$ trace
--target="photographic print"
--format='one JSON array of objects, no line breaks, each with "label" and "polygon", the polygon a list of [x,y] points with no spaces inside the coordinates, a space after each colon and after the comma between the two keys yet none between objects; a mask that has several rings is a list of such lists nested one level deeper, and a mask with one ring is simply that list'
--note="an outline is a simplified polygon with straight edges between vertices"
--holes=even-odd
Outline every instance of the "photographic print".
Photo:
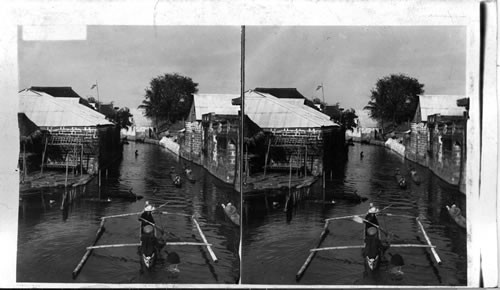
[{"label": "photographic print", "polygon": [[496,88],[497,52],[496,2],[472,1],[309,1],[305,0],[263,1],[137,1],[7,1],[0,10],[1,27],[2,127],[0,182],[2,187],[0,280],[3,287],[72,287],[263,288],[306,287],[322,288],[411,287],[498,287],[498,104]]},{"label": "photographic print", "polygon": [[466,95],[466,30],[464,26],[343,26],[337,27],[259,26],[246,29],[246,87],[251,89],[245,93],[245,111],[249,121],[245,133],[248,139],[245,155],[243,245],[243,284],[386,285],[467,285],[467,250],[465,177],[468,99]]},{"label": "photographic print", "polygon": [[240,196],[234,187],[239,110],[223,92],[239,92],[239,27],[218,27],[88,26],[86,40],[64,41],[35,41],[23,39],[21,30],[18,44],[20,80],[19,102],[20,150],[19,160],[20,176],[17,269],[17,282],[60,283],[125,283],[158,284],[177,283],[198,284],[237,283],[239,279],[239,222]]}]

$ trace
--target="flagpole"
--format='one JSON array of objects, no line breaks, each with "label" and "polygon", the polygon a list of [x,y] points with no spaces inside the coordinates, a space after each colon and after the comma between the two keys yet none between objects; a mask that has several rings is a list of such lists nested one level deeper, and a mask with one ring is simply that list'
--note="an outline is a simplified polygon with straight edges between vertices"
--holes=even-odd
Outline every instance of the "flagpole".
[{"label": "flagpole", "polygon": [[322,100],[325,105],[324,94],[324,89],[323,82],[321,83],[322,95]]},{"label": "flagpole", "polygon": [[99,92],[98,83],[96,79],[96,86],[98,101],[98,112],[100,112],[100,107]]}]

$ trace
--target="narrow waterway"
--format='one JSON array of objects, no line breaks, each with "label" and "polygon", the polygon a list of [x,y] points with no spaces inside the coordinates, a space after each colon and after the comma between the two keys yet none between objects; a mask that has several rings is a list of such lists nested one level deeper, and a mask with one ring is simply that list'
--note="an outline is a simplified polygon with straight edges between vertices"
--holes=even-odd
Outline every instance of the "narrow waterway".
[{"label": "narrow waterway", "polygon": [[[450,217],[445,206],[455,203],[465,213],[465,196],[456,188],[445,183],[425,168],[412,163],[382,147],[357,144],[349,148],[348,162],[340,175],[325,178],[325,197],[327,201],[335,200],[336,204],[320,202],[323,198],[321,179],[314,184],[307,199],[300,202],[288,217],[283,211],[284,197],[274,197],[265,202],[263,197],[245,201],[248,213],[244,216],[242,246],[242,282],[250,284],[276,284],[295,285],[299,284],[338,285],[466,285],[467,270],[466,231],[458,226]],[[389,206],[384,212],[388,213],[420,217],[427,233],[442,261],[442,266],[436,263],[430,251],[424,248],[389,248],[388,253],[402,255],[405,264],[402,268],[404,275],[393,275],[390,264],[383,264],[378,271],[367,275],[360,249],[354,249],[318,252],[300,281],[296,282],[295,276],[309,255],[309,249],[316,248],[326,218],[366,213],[371,201],[380,209]],[[330,222],[329,233],[321,245],[322,247],[356,245],[363,245],[363,225],[349,219]],[[379,216],[379,224],[394,235],[393,244],[405,243],[424,244],[425,239],[415,219]],[[394,176],[395,168],[399,168],[408,180],[408,189],[400,189]],[[344,193],[355,192],[369,199],[365,202],[355,203],[341,198]],[[421,185],[416,185],[409,176],[409,166],[414,166],[422,179]]]},{"label": "narrow waterway", "polygon": [[[238,283],[240,264],[238,252],[240,231],[224,214],[221,203],[231,202],[239,207],[240,195],[229,185],[222,183],[202,168],[178,158],[158,145],[129,143],[124,145],[123,158],[115,167],[103,172],[100,192],[97,178],[87,184],[84,195],[74,200],[67,210],[60,210],[63,189],[55,189],[25,198],[20,202],[18,231],[17,282],[98,283]],[[140,271],[140,258],[136,247],[95,249],[76,279],[72,279],[72,273],[87,249],[94,241],[101,217],[142,211],[146,200],[157,206],[168,202],[163,211],[196,216],[206,237],[218,259],[217,263],[213,262],[208,251],[200,246],[172,246],[167,250],[177,252],[181,260],[178,273],[168,272],[165,259],[161,259],[151,271]],[[139,228],[138,215],[106,220],[104,233],[96,245],[139,243]],[[167,229],[168,241],[203,242],[191,218],[184,216],[154,214],[155,221]],[[179,174],[185,165],[192,168],[196,182],[192,183],[186,181],[180,189],[174,186],[168,173],[172,166]],[[145,197],[139,201],[129,201],[115,196],[129,191]],[[111,202],[95,202],[90,199],[100,195],[103,200],[111,195]]]}]

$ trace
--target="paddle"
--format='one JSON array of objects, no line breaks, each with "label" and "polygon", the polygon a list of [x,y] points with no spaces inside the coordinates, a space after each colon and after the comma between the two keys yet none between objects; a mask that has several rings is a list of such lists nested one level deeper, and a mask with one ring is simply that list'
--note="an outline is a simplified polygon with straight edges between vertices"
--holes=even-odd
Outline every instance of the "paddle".
[{"label": "paddle", "polygon": [[391,204],[387,206],[380,210],[379,212],[383,211],[387,209],[393,205]]},{"label": "paddle", "polygon": [[379,229],[387,236],[392,236],[400,238],[395,234],[393,233],[390,233],[378,225],[375,224],[365,219],[360,217],[361,216],[354,216],[352,219],[354,222],[361,223],[365,222],[374,226]]}]

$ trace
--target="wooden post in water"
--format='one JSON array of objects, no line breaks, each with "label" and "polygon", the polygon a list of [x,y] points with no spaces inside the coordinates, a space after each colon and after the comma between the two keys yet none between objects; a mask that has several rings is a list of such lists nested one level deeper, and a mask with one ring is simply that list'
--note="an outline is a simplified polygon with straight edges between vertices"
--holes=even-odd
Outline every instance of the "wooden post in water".
[{"label": "wooden post in water", "polygon": [[307,146],[308,145],[304,146],[304,156],[303,160],[304,164],[303,167],[304,165],[304,178],[308,177],[307,176]]},{"label": "wooden post in water", "polygon": [[326,199],[325,194],[325,171],[323,171],[322,178],[322,187],[323,201],[325,201],[325,197]]},{"label": "wooden post in water", "polygon": [[83,147],[84,149],[83,145],[83,141],[81,145],[80,161],[80,176],[84,175],[83,174]]},{"label": "wooden post in water", "polygon": [[44,149],[42,155],[41,170],[41,172],[39,173],[43,174],[43,170],[44,162],[45,155],[48,141],[48,137],[45,138],[45,142]]},{"label": "wooden post in water", "polygon": [[68,165],[69,167],[68,161],[69,153],[67,153],[66,156],[66,167],[65,182],[65,187],[67,187],[68,173]]},{"label": "wooden post in water", "polygon": [[98,198],[101,199],[101,169],[99,169],[98,172]]},{"label": "wooden post in water", "polygon": [[269,153],[271,140],[269,136],[268,143],[267,151],[265,157],[264,173],[264,177],[266,176],[267,164],[268,157]]}]

